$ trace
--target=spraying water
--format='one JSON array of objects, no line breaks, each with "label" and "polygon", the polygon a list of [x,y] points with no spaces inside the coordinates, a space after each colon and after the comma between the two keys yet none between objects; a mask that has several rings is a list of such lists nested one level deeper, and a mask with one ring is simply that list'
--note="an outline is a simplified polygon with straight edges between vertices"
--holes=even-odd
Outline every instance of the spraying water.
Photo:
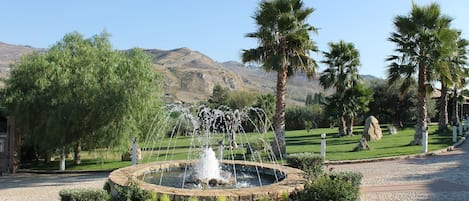
[{"label": "spraying water", "polygon": [[[154,172],[154,175],[145,176],[144,180],[154,184],[171,186],[183,188],[201,188],[200,186],[206,186],[218,188],[233,188],[244,187],[243,183],[256,186],[260,186],[280,180],[275,170],[270,174],[262,176],[258,166],[246,167],[233,164],[228,165],[222,161],[228,161],[240,160],[257,162],[261,164],[267,159],[269,163],[277,164],[276,159],[267,140],[268,136],[259,131],[267,129],[259,129],[258,125],[270,125],[264,112],[258,108],[232,109],[225,106],[218,109],[200,106],[196,109],[179,105],[169,105],[165,108],[169,111],[161,117],[159,121],[152,126],[149,136],[145,141],[144,147],[149,147],[150,152],[147,159],[151,159],[153,154],[157,155],[155,160],[171,161],[177,152],[176,147],[180,146],[177,139],[190,139],[187,155],[187,161],[197,160],[192,164],[186,164],[181,170],[173,169],[166,171]],[[218,146],[218,158],[211,147]],[[244,125],[249,125],[251,133],[246,133]],[[257,139],[254,146],[248,138]],[[157,132],[166,130],[170,128],[166,134]],[[259,144],[259,140],[266,143]]]},{"label": "spraying water", "polygon": [[195,167],[195,171],[196,177],[206,184],[209,180],[214,179],[218,179],[216,180],[222,179],[220,172],[220,166],[218,161],[215,155],[215,152],[210,148],[204,147],[202,150],[200,158],[198,162]]}]

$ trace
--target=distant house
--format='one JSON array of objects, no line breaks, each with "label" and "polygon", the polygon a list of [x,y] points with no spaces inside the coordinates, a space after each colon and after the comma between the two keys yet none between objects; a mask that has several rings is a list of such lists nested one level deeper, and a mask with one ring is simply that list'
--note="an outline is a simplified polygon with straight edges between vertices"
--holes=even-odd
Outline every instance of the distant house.
[{"label": "distant house", "polygon": [[[462,102],[459,103],[458,108],[458,113],[460,118],[462,119],[468,116],[469,116],[469,97],[465,96],[462,96],[463,98]],[[448,114],[451,122],[452,113],[453,115],[454,109],[453,102],[451,98],[452,97],[452,93],[450,90],[448,93]],[[437,101],[438,102],[441,96],[441,90],[437,89],[432,89],[434,90],[430,93],[430,97],[433,99],[436,99]]]}]

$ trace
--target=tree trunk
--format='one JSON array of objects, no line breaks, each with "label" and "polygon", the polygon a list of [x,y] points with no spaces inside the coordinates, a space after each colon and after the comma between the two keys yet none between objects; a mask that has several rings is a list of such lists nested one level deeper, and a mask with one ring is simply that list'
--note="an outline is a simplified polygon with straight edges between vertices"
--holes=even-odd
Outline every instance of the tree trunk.
[{"label": "tree trunk", "polygon": [[341,116],[339,119],[339,123],[338,127],[339,131],[338,135],[341,136],[345,136],[346,134],[346,121],[344,117],[345,116]]},{"label": "tree trunk", "polygon": [[60,171],[64,171],[66,167],[65,166],[66,157],[65,152],[65,147],[64,145],[61,149],[60,156],[61,161],[60,162]]},{"label": "tree trunk", "polygon": [[45,151],[44,154],[44,162],[45,164],[49,164],[51,161],[51,155],[49,151]]},{"label": "tree trunk", "polygon": [[353,136],[353,131],[354,117],[352,116],[346,120],[346,135],[349,136]]},{"label": "tree trunk", "polygon": [[285,100],[286,90],[287,72],[287,68],[288,67],[284,66],[283,70],[277,72],[276,101],[276,112],[274,118],[275,139],[272,143],[272,149],[276,156],[281,156],[281,157],[285,156],[286,152],[285,129],[285,107],[286,105]]},{"label": "tree trunk", "polygon": [[447,127],[448,123],[448,109],[447,111],[448,103],[448,95],[447,90],[448,92],[446,85],[442,83],[441,94],[439,102],[439,131],[447,131],[448,129]]},{"label": "tree trunk", "polygon": [[457,90],[458,89],[454,88],[453,97],[453,115],[452,120],[453,126],[458,126],[460,120],[459,119],[458,102],[457,98],[458,100]]},{"label": "tree trunk", "polygon": [[423,129],[427,129],[427,118],[426,97],[426,84],[427,70],[427,66],[423,64],[419,64],[418,77],[418,89],[417,110],[417,126],[413,141],[410,143],[413,145],[420,145],[422,140],[422,136],[425,130]]},{"label": "tree trunk", "polygon": [[81,163],[81,140],[78,140],[78,144],[77,142],[74,152],[74,164],[76,165],[80,165]]}]

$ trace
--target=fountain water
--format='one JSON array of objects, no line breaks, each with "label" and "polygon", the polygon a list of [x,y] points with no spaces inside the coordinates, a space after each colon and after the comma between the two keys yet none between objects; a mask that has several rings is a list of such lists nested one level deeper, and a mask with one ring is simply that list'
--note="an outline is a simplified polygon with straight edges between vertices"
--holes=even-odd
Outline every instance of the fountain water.
[{"label": "fountain water", "polygon": [[202,149],[201,157],[195,167],[195,176],[199,181],[207,184],[211,183],[213,184],[226,183],[226,178],[223,178],[220,173],[221,172],[221,168],[217,158],[216,159],[215,152],[211,149],[213,148],[206,148],[206,147]]},{"label": "fountain water", "polygon": [[[256,147],[251,143],[252,139],[263,142],[268,142],[267,134],[255,133],[246,134],[243,124],[250,123],[253,130],[257,130],[256,122],[263,125],[262,118],[250,118],[253,114],[261,117],[265,117],[260,110],[251,108],[240,111],[227,108],[219,109],[213,109],[206,107],[199,107],[196,115],[192,115],[191,109],[177,106],[170,106],[170,112],[163,119],[167,122],[172,119],[178,119],[174,123],[168,138],[164,139],[156,133],[169,123],[161,123],[161,127],[153,126],[151,134],[143,146],[150,150],[146,158],[155,158],[160,161],[123,168],[112,172],[109,179],[114,185],[125,185],[129,178],[133,178],[143,189],[149,189],[172,196],[173,200],[177,200],[189,197],[215,197],[221,195],[238,200],[250,200],[265,197],[278,197],[283,193],[296,191],[303,188],[304,182],[301,171],[296,169],[278,165],[272,150],[263,143],[263,148]],[[190,144],[186,152],[187,160],[173,160],[179,151],[178,140],[190,140]],[[212,148],[218,145],[220,162]],[[183,127],[187,128],[183,131],[190,134],[186,137],[179,134]],[[225,153],[220,149],[224,147]],[[162,160],[160,156],[165,156]]]}]

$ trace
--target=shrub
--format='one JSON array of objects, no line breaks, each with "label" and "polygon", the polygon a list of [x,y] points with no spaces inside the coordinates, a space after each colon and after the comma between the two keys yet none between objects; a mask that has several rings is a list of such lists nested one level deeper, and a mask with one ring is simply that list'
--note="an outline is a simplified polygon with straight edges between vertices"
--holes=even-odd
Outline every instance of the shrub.
[{"label": "shrub", "polygon": [[224,196],[218,196],[217,199],[217,201],[227,201],[226,197]]},{"label": "shrub", "polygon": [[362,178],[363,177],[362,173],[358,172],[333,172],[328,174],[328,176],[333,180],[338,180],[345,181],[350,183],[355,187],[360,187]]},{"label": "shrub", "polygon": [[114,200],[119,201],[156,201],[156,193],[152,193],[151,191],[144,190],[134,182],[131,181],[128,186],[123,186],[121,187],[115,186],[116,194],[114,198]]},{"label": "shrub", "polygon": [[171,201],[169,196],[165,194],[162,194],[159,200],[162,201]]},{"label": "shrub", "polygon": [[280,200],[285,201],[289,201],[290,196],[288,192],[284,192],[284,194],[283,192],[281,197],[282,199]]},{"label": "shrub", "polygon": [[322,175],[311,181],[305,185],[305,189],[299,194],[299,201],[321,201],[325,200],[342,201],[353,201],[357,200],[359,193],[359,186],[355,186],[350,182],[332,178],[328,175]]},{"label": "shrub", "polygon": [[61,201],[83,201],[110,200],[109,195],[105,190],[101,189],[64,189],[59,192],[60,198],[61,196]]},{"label": "shrub", "polygon": [[194,197],[191,197],[187,200],[190,201],[199,201],[198,198]]},{"label": "shrub", "polygon": [[286,157],[286,161],[288,165],[292,167],[301,169],[301,170],[305,171],[307,177],[311,179],[317,177],[323,173],[323,164],[324,162],[322,156],[317,154],[311,153],[299,153],[295,154],[291,154]]},{"label": "shrub", "polygon": [[103,190],[105,190],[109,195],[111,192],[111,187],[109,181],[107,181],[104,183]]}]

